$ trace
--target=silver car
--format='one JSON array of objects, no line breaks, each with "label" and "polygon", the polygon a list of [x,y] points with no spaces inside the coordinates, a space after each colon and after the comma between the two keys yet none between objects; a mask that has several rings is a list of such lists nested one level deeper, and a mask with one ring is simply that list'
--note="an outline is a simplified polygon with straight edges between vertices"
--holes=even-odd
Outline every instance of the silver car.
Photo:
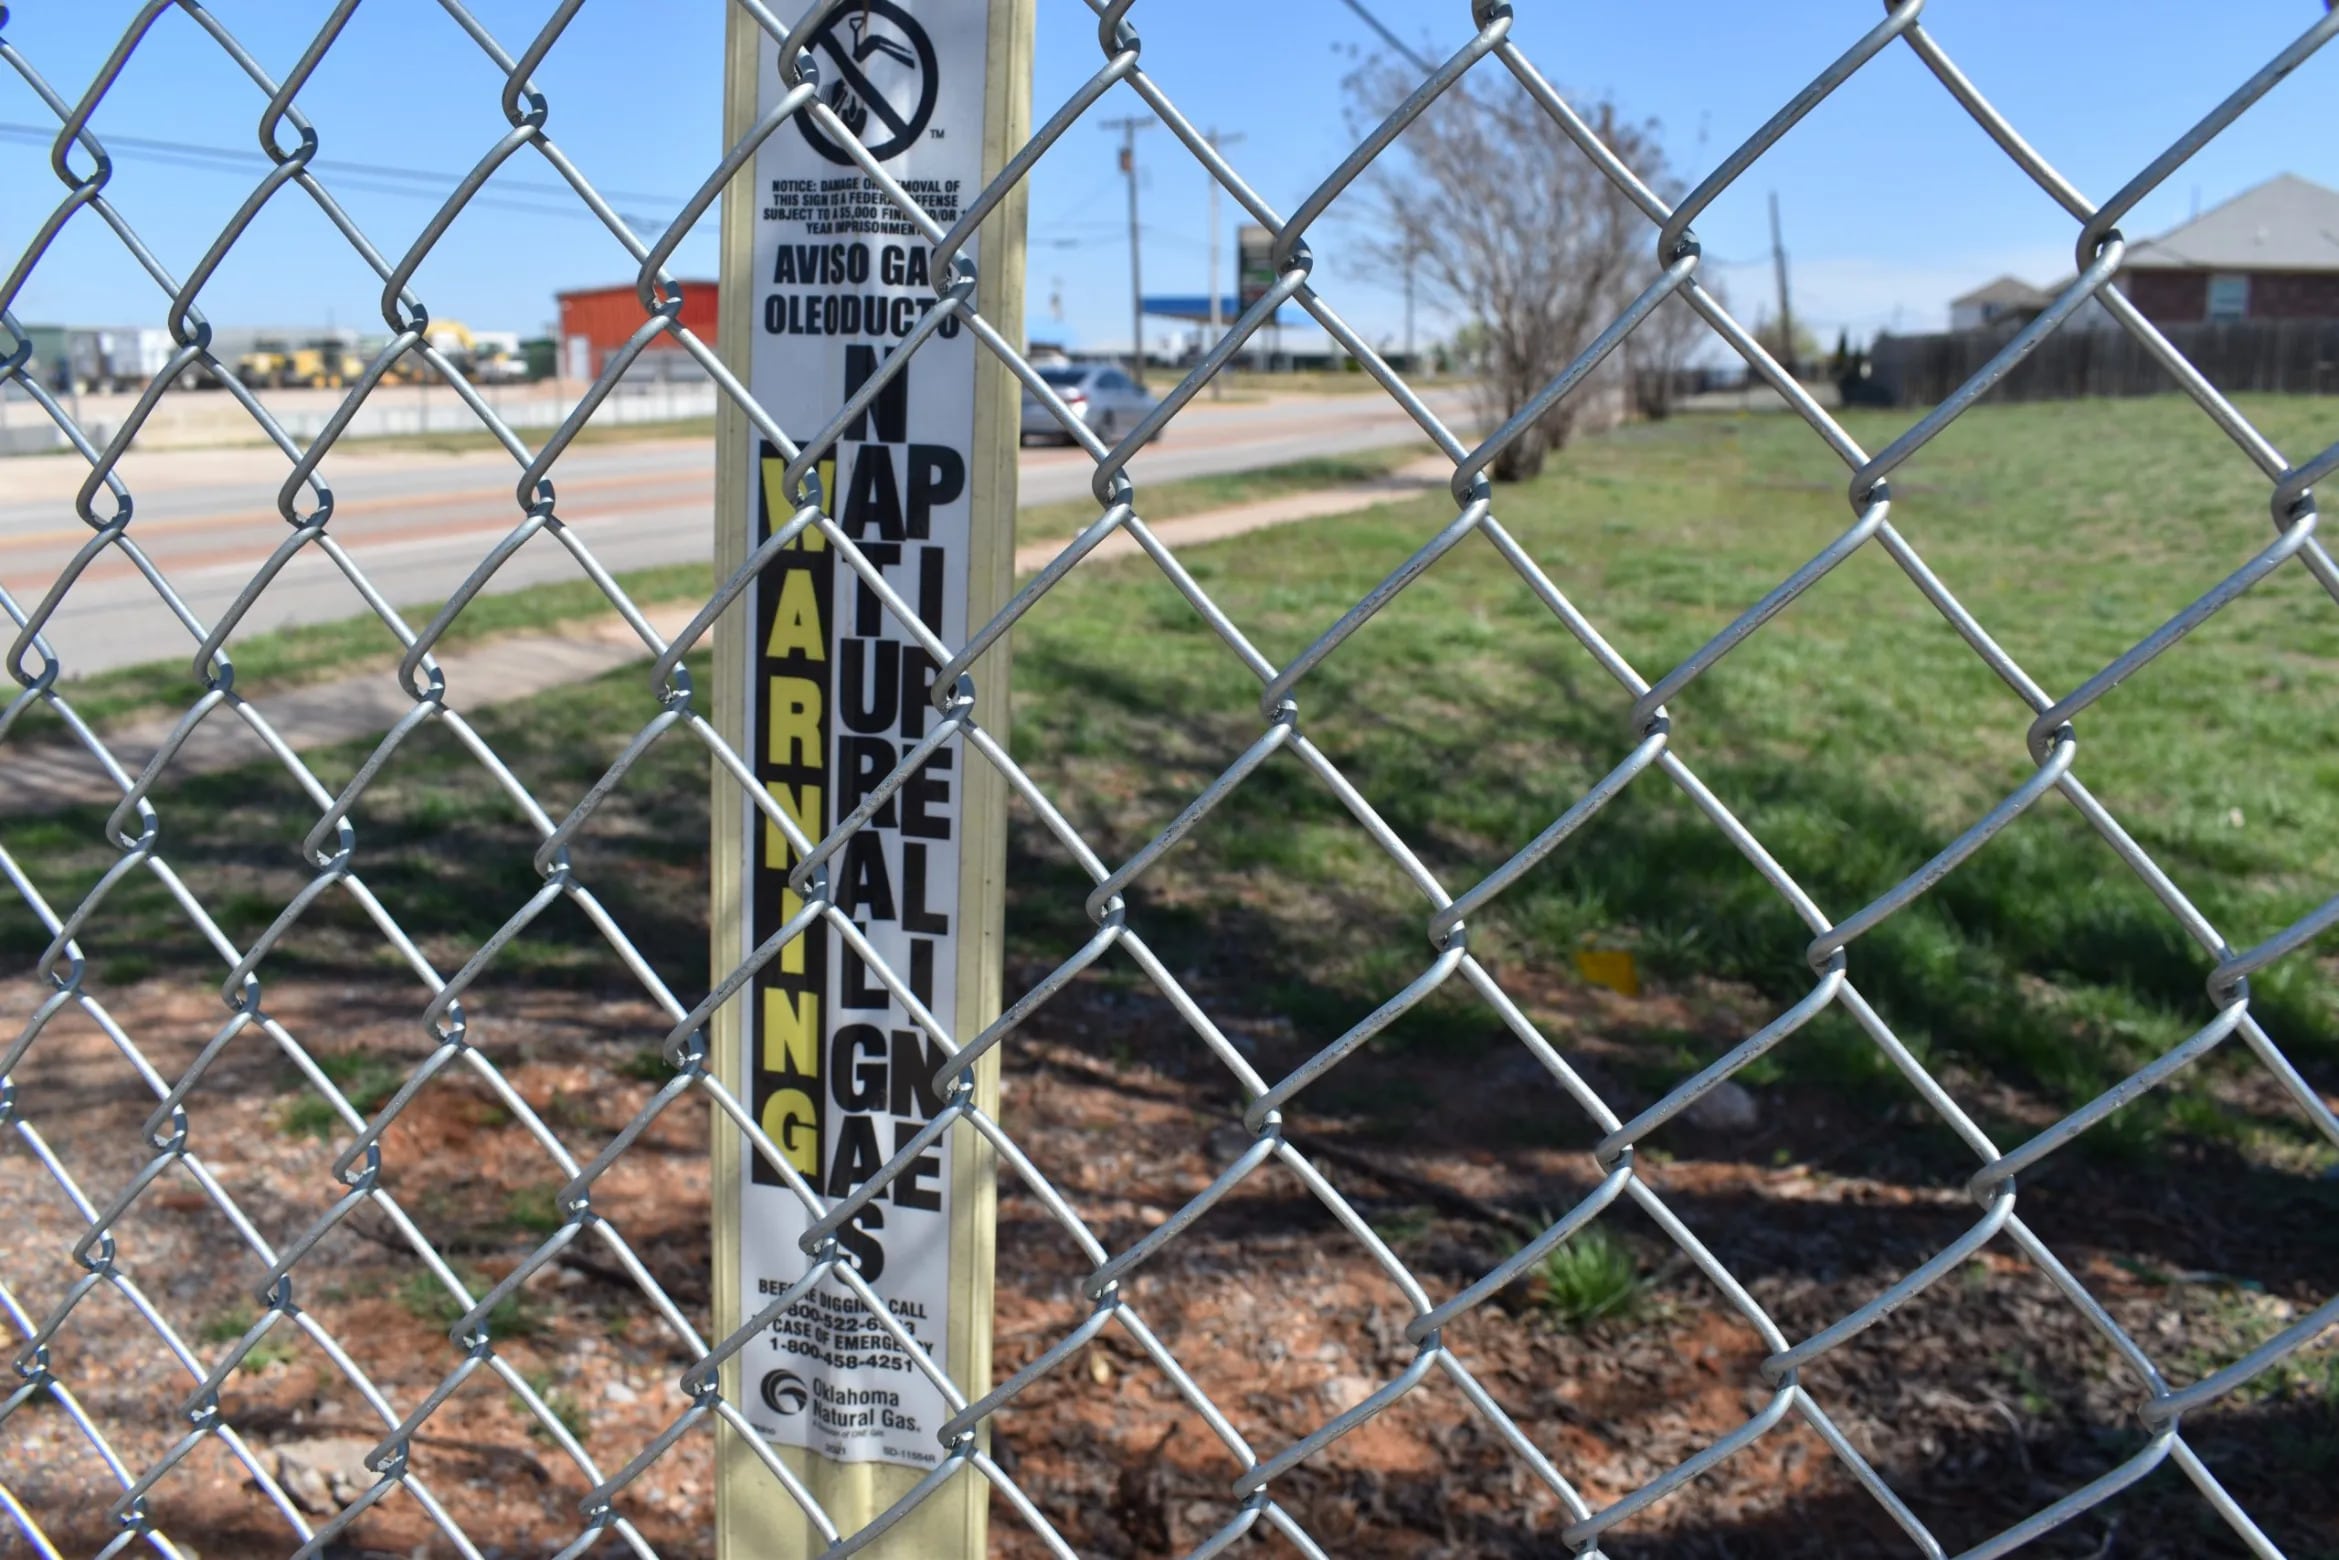
[{"label": "silver car", "polygon": [[[1076,415],[1108,445],[1118,440],[1154,408],[1158,401],[1120,369],[1109,365],[1056,364],[1040,366],[1039,374]],[[1023,440],[1042,439],[1074,443],[1054,414],[1027,390],[1022,398],[1021,433]]]}]

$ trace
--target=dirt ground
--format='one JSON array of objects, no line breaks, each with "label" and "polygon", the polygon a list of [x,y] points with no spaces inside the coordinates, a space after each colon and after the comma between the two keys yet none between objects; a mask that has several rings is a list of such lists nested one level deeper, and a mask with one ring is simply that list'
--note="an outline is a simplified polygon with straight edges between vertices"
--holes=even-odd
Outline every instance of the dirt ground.
[{"label": "dirt ground", "polygon": [[[2104,1474],[2140,1446],[2139,1390],[2082,1316],[2000,1239],[1884,1323],[1805,1371],[1804,1383],[1953,1553]],[[1793,1339],[1852,1310],[1970,1226],[1976,1217],[1946,1133],[1825,1099],[1757,1090],[1758,1116],[1705,1130],[1683,1122],[1643,1156],[1649,1180]],[[2330,1296],[2338,1280],[2331,1182],[2236,1160],[2110,1166],[2066,1155],[2026,1180],[2019,1211],[2177,1382],[2233,1360]],[[1130,1303],[1261,1457],[1308,1433],[1401,1372],[1416,1351],[1403,1338],[1409,1310],[1363,1249],[1286,1170],[1270,1165],[1126,1285]],[[1742,1424],[1763,1402],[1756,1335],[1643,1215],[1621,1203],[1601,1221],[1626,1243],[1641,1280],[1631,1303],[1597,1321],[1568,1326],[1528,1277],[1449,1329],[1447,1339],[1484,1386],[1594,1506],[1618,1498]],[[1372,1113],[1298,1113],[1293,1137],[1439,1299],[1462,1288],[1597,1179],[1576,1110],[1524,1052],[1466,1077],[1361,1052],[1348,1066],[1352,1091],[1396,1090],[1409,1102],[1403,1138]],[[1005,1122],[1107,1245],[1119,1249],[1207,1185],[1246,1143],[1231,1085],[1163,1003],[1101,981],[1079,984],[1009,1049]],[[1002,1413],[993,1426],[997,1457],[1084,1557],[1181,1555],[1234,1513],[1235,1461],[1127,1333],[1113,1327]],[[1558,1553],[1560,1506],[1450,1383],[1435,1375],[1277,1485],[1281,1500],[1334,1555],[1461,1559]],[[603,1242],[582,1237],[496,1315],[494,1348],[607,1475],[688,1406],[676,1384],[691,1357]],[[558,1226],[550,1195],[565,1177],[481,1078],[457,1066],[436,1077],[382,1140],[382,1185],[478,1292]],[[1910,1545],[1813,1432],[1791,1419],[1609,1538],[1613,1556],[1903,1555]],[[490,1369],[474,1369],[416,1436],[412,1470],[488,1556],[559,1550],[591,1480]],[[2271,1536],[2294,1556],[2339,1553],[2339,1349],[2312,1347],[2256,1386],[2186,1420],[2187,1439]],[[652,1095],[660,1019],[646,1006],[550,988],[503,994],[479,1033],[513,1090],[582,1162]],[[341,1134],[323,1137],[299,1076],[256,1028],[221,1052],[188,1103],[189,1145],[269,1240],[282,1244],[331,1206]],[[379,1210],[365,1206],[298,1268],[295,1298],[400,1413],[464,1362],[447,1334],[456,1313]],[[223,1417],[297,1501],[327,1511],[371,1482],[359,1464],[381,1427],[343,1371],[280,1323],[220,1395]],[[165,1170],[116,1226],[118,1264],[182,1339],[215,1360],[258,1316],[264,1269],[183,1166]],[[60,1013],[15,1069],[17,1119],[30,1123],[89,1200],[104,1205],[148,1158],[140,1132],[154,1097],[93,1023]],[[112,1288],[100,1285],[50,1345],[49,1366],[133,1468],[152,1467],[183,1432],[192,1377]],[[694,1099],[672,1108],[593,1195],[648,1271],[702,1333],[707,1326],[707,1109]],[[44,1392],[0,1427],[0,1478],[66,1553],[102,1546],[120,1488],[68,1415]],[[1003,1187],[996,1370],[1002,1377],[1077,1326],[1085,1264],[1032,1196]],[[44,1319],[82,1273],[69,1251],[87,1225],[24,1139],[0,1153],[1,1276],[22,1315]],[[150,1492],[157,1526],[200,1557],[288,1552],[287,1528],[219,1438],[209,1436]],[[319,1053],[385,1060],[410,1069],[424,1055],[414,987],[284,979],[270,984],[266,1007]],[[2242,1552],[2172,1466],[2040,1543],[2032,1552],[2129,1557]],[[709,1553],[710,1434],[689,1432],[620,1499],[619,1508],[663,1555]],[[176,1078],[222,1011],[183,979],[155,979],[101,994],[160,1072]],[[1648,1096],[1611,1072],[1600,1035],[1678,999],[1584,988],[1540,994],[1571,1060],[1614,1100]],[[394,1493],[361,1517],[339,1556],[453,1553],[411,1494]],[[1269,1073],[1297,1059],[1281,1025],[1229,1025]],[[1006,1557],[1046,1551],[995,1501],[994,1550]],[[381,1062],[349,1068],[344,1086],[387,1090]],[[1278,1537],[1236,1553],[1294,1554]],[[1703,1012],[1731,1006],[1731,993],[1703,993]]]}]

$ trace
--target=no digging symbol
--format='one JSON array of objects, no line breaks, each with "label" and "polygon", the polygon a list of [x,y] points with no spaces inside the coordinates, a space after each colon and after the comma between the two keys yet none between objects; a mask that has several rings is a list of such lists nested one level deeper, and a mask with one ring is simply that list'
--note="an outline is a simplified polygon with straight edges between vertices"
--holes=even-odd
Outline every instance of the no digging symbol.
[{"label": "no digging symbol", "polygon": [[[810,46],[823,77],[830,81],[823,95],[831,109],[877,161],[891,161],[924,135],[936,105],[940,78],[934,48],[924,29],[894,0],[851,0],[816,33]],[[796,121],[809,145],[824,158],[841,165],[851,165],[851,156],[808,117],[800,115]]]}]

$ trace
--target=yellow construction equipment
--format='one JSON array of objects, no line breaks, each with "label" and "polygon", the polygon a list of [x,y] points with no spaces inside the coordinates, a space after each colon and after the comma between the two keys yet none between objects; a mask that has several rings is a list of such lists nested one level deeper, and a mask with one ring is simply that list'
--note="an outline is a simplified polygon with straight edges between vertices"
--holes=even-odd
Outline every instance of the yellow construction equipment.
[{"label": "yellow construction equipment", "polygon": [[363,358],[343,341],[322,337],[291,353],[286,362],[279,382],[300,387],[340,389],[361,375],[365,365]]},{"label": "yellow construction equipment", "polygon": [[280,340],[262,338],[236,360],[235,371],[238,381],[252,388],[342,388],[362,375],[365,361],[346,340],[322,336],[295,348]]},{"label": "yellow construction equipment", "polygon": [[[432,320],[424,332],[424,341],[449,360],[458,371],[468,373],[476,346],[474,335],[461,321],[449,320]],[[391,383],[409,384],[435,380],[440,377],[436,369],[417,350],[411,349],[400,357],[384,377]]]},{"label": "yellow construction equipment", "polygon": [[282,387],[290,362],[285,342],[263,338],[255,341],[253,349],[240,355],[236,361],[235,373],[238,380],[247,387]]}]

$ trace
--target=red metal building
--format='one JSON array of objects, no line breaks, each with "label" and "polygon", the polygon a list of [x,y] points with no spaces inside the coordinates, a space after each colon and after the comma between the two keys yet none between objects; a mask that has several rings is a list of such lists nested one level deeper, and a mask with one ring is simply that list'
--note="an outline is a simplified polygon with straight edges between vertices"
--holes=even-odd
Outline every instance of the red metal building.
[{"label": "red metal building", "polygon": [[[608,355],[623,345],[647,318],[634,285],[629,283],[563,292],[555,295],[559,310],[560,351],[557,371],[566,378],[591,379],[601,371]],[[716,339],[718,286],[714,280],[683,279],[677,282],[683,296],[679,323],[711,347]],[[670,334],[662,332],[649,343],[646,352],[681,351]]]}]

